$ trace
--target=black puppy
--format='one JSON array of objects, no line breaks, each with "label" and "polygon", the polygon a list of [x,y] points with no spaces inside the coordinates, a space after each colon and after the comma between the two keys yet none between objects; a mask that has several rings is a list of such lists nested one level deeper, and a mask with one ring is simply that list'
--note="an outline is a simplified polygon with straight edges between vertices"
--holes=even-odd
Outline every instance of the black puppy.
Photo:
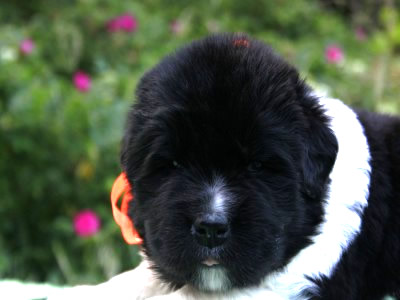
[{"label": "black puppy", "polygon": [[[144,76],[137,89],[137,100],[129,116],[122,149],[122,165],[132,186],[135,200],[131,202],[130,214],[143,241],[143,251],[156,276],[177,291],[171,299],[181,296],[204,298],[217,294],[222,298],[267,297],[282,299],[379,299],[400,289],[400,119],[353,110],[338,100],[318,96],[299,77],[298,72],[264,44],[243,35],[216,35],[195,42],[164,59]],[[190,288],[180,292],[181,286]]]}]

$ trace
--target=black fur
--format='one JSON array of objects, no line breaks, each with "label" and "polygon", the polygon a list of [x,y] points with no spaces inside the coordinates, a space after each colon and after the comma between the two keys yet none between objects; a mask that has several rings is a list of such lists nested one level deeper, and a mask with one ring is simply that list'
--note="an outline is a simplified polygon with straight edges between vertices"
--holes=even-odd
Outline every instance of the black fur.
[{"label": "black fur", "polygon": [[[137,101],[129,115],[121,156],[122,165],[132,186],[135,199],[130,206],[130,214],[138,231],[144,240],[143,249],[163,280],[177,287],[188,283],[198,287],[197,270],[203,267],[201,262],[210,257],[217,259],[228,271],[230,283],[226,288],[256,285],[268,274],[283,267],[302,249],[310,244],[310,239],[323,217],[322,205],[329,174],[333,166],[338,148],[336,138],[327,125],[328,120],[309,88],[299,77],[298,72],[278,56],[267,45],[242,35],[217,35],[195,42],[163,60],[143,77],[137,89]],[[400,120],[382,117],[371,121],[372,116],[360,112],[360,119],[366,127],[369,142],[372,146],[373,166],[370,203],[365,214],[361,235],[344,255],[332,277],[315,280],[321,288],[322,299],[377,299],[388,292],[394,292],[399,286],[399,276],[394,274],[400,269],[400,223],[399,219],[400,171]],[[209,208],[210,195],[207,187],[217,178],[222,178],[229,197],[227,211],[232,234],[224,246],[211,249],[198,245],[191,232],[192,223]],[[375,121],[383,124],[381,129],[368,125]]]}]

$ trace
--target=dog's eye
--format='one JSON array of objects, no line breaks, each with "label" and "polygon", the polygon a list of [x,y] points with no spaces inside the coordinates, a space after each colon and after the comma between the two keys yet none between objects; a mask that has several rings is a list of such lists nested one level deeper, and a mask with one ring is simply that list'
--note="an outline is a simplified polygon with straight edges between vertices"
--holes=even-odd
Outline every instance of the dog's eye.
[{"label": "dog's eye", "polygon": [[263,170],[264,166],[262,162],[258,161],[253,161],[255,162],[251,162],[248,166],[247,169],[249,170],[247,171],[254,172],[258,172],[262,170]]},{"label": "dog's eye", "polygon": [[178,162],[174,160],[172,163],[175,168],[181,168],[182,167]]}]

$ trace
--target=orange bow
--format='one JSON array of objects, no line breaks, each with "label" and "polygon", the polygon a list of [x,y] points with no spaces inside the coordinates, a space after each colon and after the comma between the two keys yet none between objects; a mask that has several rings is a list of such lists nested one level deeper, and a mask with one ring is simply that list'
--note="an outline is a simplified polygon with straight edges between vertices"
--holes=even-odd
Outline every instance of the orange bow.
[{"label": "orange bow", "polygon": [[[122,172],[117,178],[114,183],[112,188],[111,195],[111,202],[113,215],[115,222],[119,225],[124,239],[126,243],[131,244],[138,245],[143,243],[143,241],[136,230],[131,220],[128,215],[129,202],[133,199],[133,195],[131,193],[131,187],[126,177],[125,172]],[[123,195],[120,209],[117,205],[119,198]]]}]

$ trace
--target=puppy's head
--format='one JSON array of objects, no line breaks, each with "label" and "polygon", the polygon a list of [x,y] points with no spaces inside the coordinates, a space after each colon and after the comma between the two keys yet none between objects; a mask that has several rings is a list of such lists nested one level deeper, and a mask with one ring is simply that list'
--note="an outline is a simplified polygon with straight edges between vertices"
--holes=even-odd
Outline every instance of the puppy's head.
[{"label": "puppy's head", "polygon": [[309,238],[321,220],[324,187],[336,157],[337,142],[327,125],[327,120],[310,90],[299,77],[297,71],[280,58],[265,44],[242,35],[217,35],[195,42],[163,60],[143,77],[137,90],[137,101],[129,115],[122,151],[122,165],[132,186],[135,199],[131,204],[130,213],[136,227],[144,241],[143,248],[162,279],[176,286],[190,284],[202,290],[215,291],[257,284],[268,274],[283,267],[291,258],[309,243]]}]

